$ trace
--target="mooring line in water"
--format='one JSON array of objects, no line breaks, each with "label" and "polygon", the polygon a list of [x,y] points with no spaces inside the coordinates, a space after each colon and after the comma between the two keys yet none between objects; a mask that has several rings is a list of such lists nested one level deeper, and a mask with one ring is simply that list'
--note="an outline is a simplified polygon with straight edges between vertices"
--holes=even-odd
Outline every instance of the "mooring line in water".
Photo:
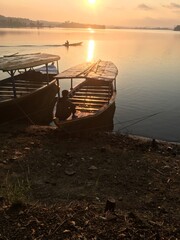
[{"label": "mooring line in water", "polygon": [[[130,122],[135,121],[137,121],[124,127],[120,129],[117,130],[121,130],[133,125],[137,124],[137,123],[145,120],[156,115],[160,114],[162,112],[159,112],[149,115],[143,117],[130,120],[126,121],[121,123],[121,122],[114,124],[113,125],[121,124]],[[89,127],[88,130],[95,130],[105,128],[111,126],[108,124],[104,124],[106,125],[101,125],[101,127]],[[65,128],[62,128],[62,129],[64,132],[69,134],[79,132],[79,130],[77,130],[77,129],[72,132]],[[87,129],[83,130],[81,128],[81,132],[82,132],[85,131],[83,132],[87,131]],[[111,130],[113,131],[111,132],[117,132],[115,131]]]},{"label": "mooring line in water", "polygon": [[148,115],[141,117],[129,120],[121,122],[116,118],[117,121],[119,121],[115,124],[113,125],[124,124],[130,122],[137,121],[135,120],[140,120],[146,118],[156,115],[160,113],[161,113],[163,112],[158,112],[150,115]]},{"label": "mooring line in water", "polygon": [[113,125],[124,124],[129,122],[136,121],[132,123],[117,130],[122,130],[134,125],[136,125],[138,123],[148,119],[157,115],[163,112],[158,112],[150,115],[148,115],[144,117],[138,118],[131,120],[126,121],[117,123]]},{"label": "mooring line in water", "polygon": [[[27,119],[31,124],[36,125],[36,124],[32,119],[24,110],[19,104],[15,102],[15,104],[19,109],[19,110],[24,116],[24,120],[25,119]],[[10,124],[19,120],[22,120],[23,118],[23,117],[17,117],[19,118],[12,119],[8,121],[1,123],[0,122],[0,127],[7,124]],[[32,113],[36,114],[39,113],[40,113],[45,110],[49,108],[47,107],[46,107],[42,108],[42,109]],[[50,104],[54,101],[52,100],[51,100]]]}]

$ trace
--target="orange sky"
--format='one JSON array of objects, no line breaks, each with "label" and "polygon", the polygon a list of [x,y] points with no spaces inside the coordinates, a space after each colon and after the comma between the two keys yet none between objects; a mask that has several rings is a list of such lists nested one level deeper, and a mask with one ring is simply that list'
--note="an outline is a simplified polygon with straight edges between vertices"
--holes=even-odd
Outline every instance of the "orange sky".
[{"label": "orange sky", "polygon": [[18,17],[28,18],[34,20],[43,20],[63,22],[66,21],[71,21],[85,23],[93,23],[109,25],[128,26],[146,26],[153,27],[157,26],[164,27],[173,27],[178,24],[180,24],[180,0],[128,0],[124,1],[120,0],[96,0],[94,4],[89,3],[90,0],[55,0],[51,1],[45,0],[33,0],[29,1],[25,0],[0,0],[0,15]]}]

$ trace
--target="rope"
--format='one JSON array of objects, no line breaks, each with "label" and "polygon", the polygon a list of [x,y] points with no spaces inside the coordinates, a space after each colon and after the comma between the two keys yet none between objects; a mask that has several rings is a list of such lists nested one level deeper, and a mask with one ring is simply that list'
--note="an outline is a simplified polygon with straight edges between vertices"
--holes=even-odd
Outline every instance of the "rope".
[{"label": "rope", "polygon": [[[158,112],[150,115],[148,115],[143,117],[130,120],[122,122],[121,122],[114,124],[112,122],[112,125],[122,124],[134,121],[137,121],[124,127],[120,129],[117,130],[122,130],[129,127],[134,125],[140,122],[152,117],[157,115],[161,113],[162,112]],[[105,128],[110,127],[110,124],[105,124],[107,125],[102,125],[98,127],[89,127],[83,130],[84,129],[79,130],[79,129],[71,131],[69,131],[66,127],[62,128],[63,131],[69,134],[74,133],[76,133],[80,131],[81,132],[89,130],[94,130],[101,129]]]},{"label": "rope", "polygon": [[101,60],[98,60],[98,61],[93,64],[92,64],[86,69],[82,72],[76,75],[76,78],[81,76],[83,73],[85,78],[91,70],[97,65],[98,65]]},{"label": "rope", "polygon": [[30,122],[34,125],[35,123],[33,121],[28,115],[20,106],[18,106],[20,105],[15,102],[16,105],[19,109]]},{"label": "rope", "polygon": [[122,130],[131,126],[133,126],[140,122],[141,122],[157,115],[163,112],[158,112],[150,115],[144,116],[146,117],[138,118],[133,120],[129,120],[124,122],[120,122],[113,125],[124,124],[130,122],[135,121],[135,122],[119,129],[117,130]]},{"label": "rope", "polygon": [[163,112],[158,112],[153,114],[152,114],[137,118],[125,121],[121,122],[116,118],[118,122],[114,125],[129,123],[127,122],[132,122],[138,120],[139,120],[153,116],[159,114]]},{"label": "rope", "polygon": [[[32,123],[30,124],[36,125],[36,124],[30,117],[23,109],[23,108],[20,107],[18,103],[15,103],[16,105],[23,114],[25,117],[25,119],[27,119]],[[6,125],[7,124],[12,123],[18,120],[23,119],[23,117],[20,117],[9,121],[3,122],[5,123],[0,123],[0,126]],[[40,113],[45,110],[49,108],[45,107],[43,108],[39,111],[32,112],[34,113],[32,114],[36,114]],[[55,100],[53,99],[51,100],[49,105],[51,105],[51,103]]]}]

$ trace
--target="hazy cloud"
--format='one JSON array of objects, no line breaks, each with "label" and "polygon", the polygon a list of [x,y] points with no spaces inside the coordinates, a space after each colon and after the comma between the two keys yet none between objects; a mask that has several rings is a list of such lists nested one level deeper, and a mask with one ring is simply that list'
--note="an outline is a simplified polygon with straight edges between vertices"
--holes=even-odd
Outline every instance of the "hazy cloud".
[{"label": "hazy cloud", "polygon": [[138,4],[138,9],[145,10],[146,11],[153,10],[153,8],[145,4],[140,4],[139,6]]},{"label": "hazy cloud", "polygon": [[180,4],[175,3],[171,3],[168,5],[163,5],[163,7],[174,9],[180,9]]},{"label": "hazy cloud", "polygon": [[129,22],[129,26],[144,27],[165,27],[172,28],[172,26],[176,26],[177,24],[177,19],[171,18],[159,18],[145,17],[147,18],[138,19],[134,19],[130,21],[127,22]]},{"label": "hazy cloud", "polygon": [[179,15],[180,15],[180,10],[174,10],[176,11],[172,11],[175,13]]}]

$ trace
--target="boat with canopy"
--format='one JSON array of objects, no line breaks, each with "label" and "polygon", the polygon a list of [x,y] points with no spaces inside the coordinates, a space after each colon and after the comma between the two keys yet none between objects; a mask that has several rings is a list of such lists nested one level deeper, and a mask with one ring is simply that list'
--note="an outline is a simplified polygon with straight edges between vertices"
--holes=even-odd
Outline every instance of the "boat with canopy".
[{"label": "boat with canopy", "polygon": [[[59,93],[59,88],[58,81],[53,77],[58,74],[58,60],[61,58],[57,55],[42,53],[34,53],[32,54],[26,54],[22,55],[18,54],[9,55],[9,56],[0,57],[0,70],[9,74],[10,76],[0,81],[0,125],[8,123],[12,123],[16,121],[24,121],[28,122],[32,124],[47,124],[52,121],[52,115],[53,109],[55,102],[55,96]],[[52,66],[56,62],[57,66],[56,71],[51,72]],[[41,70],[37,70],[36,67],[40,67]],[[55,70],[54,66],[52,70]]]},{"label": "boat with canopy", "polygon": [[[94,129],[105,128],[109,127],[113,125],[113,118],[115,110],[116,84],[116,77],[118,73],[118,69],[112,62],[99,60],[99,61],[93,63],[89,62],[84,63],[71,68],[55,76],[56,80],[66,79],[70,79],[71,85],[69,93],[69,98],[76,107],[76,119],[71,116],[65,121],[61,121],[57,118],[54,118],[54,122],[59,129],[69,133],[76,132],[89,129],[89,130]],[[74,86],[74,79],[82,79],[82,82],[76,86]]]}]

